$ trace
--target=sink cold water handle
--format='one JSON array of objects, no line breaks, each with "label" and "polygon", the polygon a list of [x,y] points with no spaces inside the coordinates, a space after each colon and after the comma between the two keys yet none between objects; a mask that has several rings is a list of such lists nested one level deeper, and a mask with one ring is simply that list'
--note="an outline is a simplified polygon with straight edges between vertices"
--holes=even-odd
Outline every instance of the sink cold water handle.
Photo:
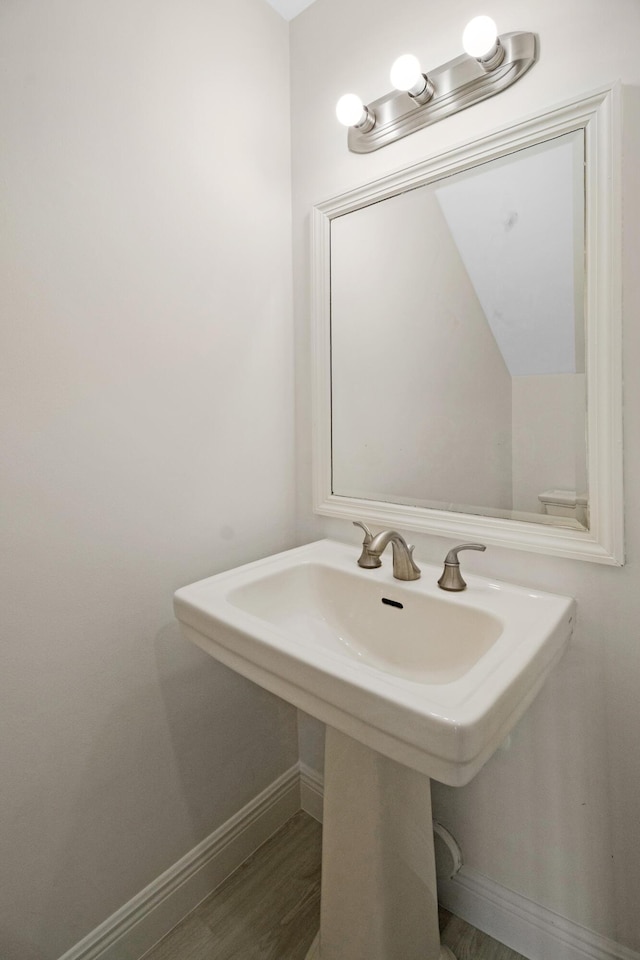
[{"label": "sink cold water handle", "polygon": [[482,544],[472,543],[464,543],[450,550],[445,559],[443,574],[438,581],[438,585],[442,589],[450,591],[461,591],[465,589],[467,585],[460,572],[460,562],[457,554],[462,550],[468,549],[482,551],[486,551],[486,546]]}]

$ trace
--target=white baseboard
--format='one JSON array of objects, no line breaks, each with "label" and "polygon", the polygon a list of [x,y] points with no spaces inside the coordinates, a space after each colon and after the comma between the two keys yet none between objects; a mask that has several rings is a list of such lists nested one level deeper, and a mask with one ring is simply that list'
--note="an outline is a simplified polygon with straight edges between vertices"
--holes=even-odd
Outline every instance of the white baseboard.
[{"label": "white baseboard", "polygon": [[438,881],[439,900],[447,910],[531,960],[633,960],[640,960],[640,954],[603,937],[518,894],[514,893],[471,869],[464,866],[454,878]]},{"label": "white baseboard", "polygon": [[300,809],[300,765],[296,763],[241,810],[66,953],[59,960],[137,960],[206,897],[284,823]]},{"label": "white baseboard", "polygon": [[300,790],[301,808],[321,824],[323,821],[323,776],[302,761],[299,763],[300,777]]}]

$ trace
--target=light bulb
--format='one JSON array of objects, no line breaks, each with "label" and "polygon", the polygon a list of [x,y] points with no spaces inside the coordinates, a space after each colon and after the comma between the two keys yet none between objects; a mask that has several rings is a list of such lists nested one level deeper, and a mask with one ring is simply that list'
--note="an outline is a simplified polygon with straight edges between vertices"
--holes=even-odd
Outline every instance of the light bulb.
[{"label": "light bulb", "polygon": [[413,54],[405,54],[396,59],[391,69],[390,78],[392,84],[396,89],[409,94],[417,103],[424,104],[430,100],[434,92],[433,84],[423,73],[418,59]]},{"label": "light bulb", "polygon": [[497,44],[497,30],[495,22],[489,16],[478,16],[468,23],[463,33],[462,42],[465,53],[477,59],[486,58],[496,50]]},{"label": "light bulb", "polygon": [[336,106],[336,115],[340,123],[348,127],[358,126],[366,121],[367,115],[367,111],[361,99],[355,94],[345,94],[339,100]]},{"label": "light bulb", "polygon": [[424,89],[425,81],[418,59],[413,54],[404,54],[396,59],[390,71],[390,79],[393,86],[397,89],[404,92],[411,92],[414,88],[419,87],[419,92]]}]

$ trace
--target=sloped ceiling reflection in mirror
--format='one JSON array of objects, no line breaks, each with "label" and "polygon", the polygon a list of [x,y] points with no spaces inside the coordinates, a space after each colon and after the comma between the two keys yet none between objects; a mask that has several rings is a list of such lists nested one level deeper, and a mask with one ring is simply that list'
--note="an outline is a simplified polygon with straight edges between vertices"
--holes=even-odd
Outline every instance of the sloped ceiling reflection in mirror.
[{"label": "sloped ceiling reflection in mirror", "polygon": [[581,341],[583,322],[583,291],[575,276],[581,276],[583,253],[583,197],[575,191],[575,164],[582,163],[583,149],[581,134],[569,134],[539,150],[509,157],[505,162],[478,169],[470,175],[445,182],[435,190],[437,199],[496,341],[512,376],[521,376],[580,372],[583,368]]},{"label": "sloped ceiling reflection in mirror", "polygon": [[316,0],[266,0],[266,2],[282,16],[286,20],[290,21],[312,4]]}]

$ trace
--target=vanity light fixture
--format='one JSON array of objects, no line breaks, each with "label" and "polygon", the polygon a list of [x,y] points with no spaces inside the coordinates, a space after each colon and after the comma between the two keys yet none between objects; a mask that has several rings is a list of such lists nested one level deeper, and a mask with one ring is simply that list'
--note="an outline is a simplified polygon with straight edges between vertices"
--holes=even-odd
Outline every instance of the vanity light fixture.
[{"label": "vanity light fixture", "polygon": [[395,61],[391,70],[392,92],[365,106],[358,96],[348,94],[341,98],[336,109],[337,117],[348,129],[348,147],[353,152],[366,154],[500,92],[515,82],[537,61],[536,35],[526,32],[514,32],[498,36],[496,25],[490,17],[480,16],[470,21],[463,33],[463,55],[425,74],[416,56],[406,53]]}]

